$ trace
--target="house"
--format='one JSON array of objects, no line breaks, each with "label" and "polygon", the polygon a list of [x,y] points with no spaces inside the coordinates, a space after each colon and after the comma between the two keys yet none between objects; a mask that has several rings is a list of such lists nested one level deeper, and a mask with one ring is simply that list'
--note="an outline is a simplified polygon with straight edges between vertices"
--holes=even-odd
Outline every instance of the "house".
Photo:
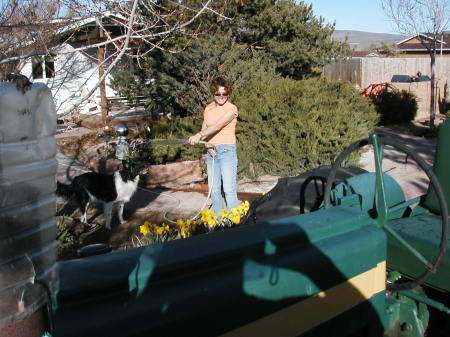
[{"label": "house", "polygon": [[[124,34],[117,22],[124,19],[107,12],[101,19],[93,17],[79,21],[72,25],[66,26],[55,35],[49,49],[45,56],[34,56],[27,60],[20,72],[34,82],[45,83],[52,91],[58,114],[65,114],[75,110],[81,113],[99,113],[102,105],[107,106],[106,98],[117,96],[110,86],[111,73],[107,76],[104,82],[104,90],[101,94],[101,89],[97,88],[91,97],[80,105],[82,98],[96,86],[100,79],[99,70],[102,59],[106,59],[116,50],[109,47],[101,46],[87,49],[87,47],[104,41],[103,32],[99,27],[106,28],[111,37],[116,37]],[[119,67],[126,65],[130,65],[131,61],[127,56],[123,56],[119,63],[112,72]]]},{"label": "house", "polygon": [[[409,37],[397,43],[397,47],[400,52],[399,57],[406,57],[410,58],[415,57],[429,57],[429,53],[425,46],[421,43],[421,39],[430,44],[433,40],[431,36],[426,34],[421,34]],[[437,39],[436,52],[436,56],[450,57],[450,33],[444,33]]]},{"label": "house", "polygon": [[364,50],[360,51],[354,50],[352,53],[352,58],[369,57],[380,57],[380,55],[378,52],[370,50]]}]

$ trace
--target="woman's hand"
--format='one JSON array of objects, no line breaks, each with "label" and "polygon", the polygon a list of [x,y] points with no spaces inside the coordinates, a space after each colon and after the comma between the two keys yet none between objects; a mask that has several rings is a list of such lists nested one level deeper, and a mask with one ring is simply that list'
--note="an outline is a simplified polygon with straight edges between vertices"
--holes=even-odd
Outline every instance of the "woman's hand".
[{"label": "woman's hand", "polygon": [[207,148],[208,153],[213,157],[214,157],[218,154],[217,153],[214,147],[211,147]]},{"label": "woman's hand", "polygon": [[202,136],[201,132],[198,133],[190,137],[189,138],[188,140],[189,144],[193,145],[198,144],[202,137]]}]

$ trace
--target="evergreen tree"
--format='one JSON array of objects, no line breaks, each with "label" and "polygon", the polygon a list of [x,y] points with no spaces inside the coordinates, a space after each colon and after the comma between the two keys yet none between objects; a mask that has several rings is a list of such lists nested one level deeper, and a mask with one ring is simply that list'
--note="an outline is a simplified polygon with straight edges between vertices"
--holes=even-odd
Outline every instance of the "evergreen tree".
[{"label": "evergreen tree", "polygon": [[266,1],[257,15],[249,16],[239,31],[238,40],[263,51],[275,62],[277,71],[283,76],[287,76],[296,79],[305,78],[314,74],[313,68],[326,64],[330,59],[350,55],[350,49],[347,43],[332,40],[331,36],[334,30],[334,25],[324,25],[324,19],[315,17],[311,6],[307,6],[302,2],[297,3],[293,0],[281,0],[268,7]]},{"label": "evergreen tree", "polygon": [[[152,53],[143,65],[142,73],[148,78],[152,79],[151,84],[141,87],[140,94],[149,97],[149,109],[173,114],[182,117],[202,112],[204,107],[211,99],[209,88],[210,81],[219,75],[225,74],[234,84],[235,91],[244,86],[253,78],[263,74],[276,78],[274,64],[265,55],[233,41],[231,29],[229,31],[199,38],[189,47],[189,51],[176,54],[169,54],[159,50]],[[114,80],[123,78],[124,74],[116,74],[111,84],[115,90],[128,90],[131,85]]]},{"label": "evergreen tree", "polygon": [[[237,88],[260,73],[271,74],[274,80],[280,76],[286,76],[296,79],[306,78],[316,75],[315,68],[322,65],[332,58],[345,55],[349,49],[348,44],[330,40],[334,26],[324,25],[323,18],[316,18],[313,14],[311,6],[289,0],[276,1],[270,0],[255,0],[244,2],[230,2],[225,12],[232,20],[221,17],[204,15],[201,19],[196,29],[204,33],[203,28],[208,27],[208,32],[189,42],[182,34],[172,40],[173,48],[183,51],[178,53],[169,53],[159,50],[150,53],[141,70],[141,87],[137,95],[145,95],[151,98],[149,108],[184,116],[200,112],[210,97],[208,86],[212,78],[218,75],[225,75],[235,82]],[[123,92],[122,87],[129,91],[129,85],[120,80],[113,82],[113,88],[119,92]],[[152,85],[144,85],[145,78],[152,79]]]}]

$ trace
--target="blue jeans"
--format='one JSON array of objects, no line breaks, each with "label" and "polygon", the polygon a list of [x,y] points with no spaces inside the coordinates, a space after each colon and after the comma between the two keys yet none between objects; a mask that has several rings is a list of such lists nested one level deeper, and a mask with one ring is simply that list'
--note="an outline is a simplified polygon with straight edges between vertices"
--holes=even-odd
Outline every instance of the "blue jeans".
[{"label": "blue jeans", "polygon": [[225,208],[223,203],[221,190],[222,186],[225,195],[226,207],[228,211],[239,205],[237,194],[236,182],[237,176],[237,158],[236,145],[216,145],[216,155],[213,163],[213,157],[207,152],[208,187],[212,188],[211,195],[213,210],[220,219],[219,212]]}]

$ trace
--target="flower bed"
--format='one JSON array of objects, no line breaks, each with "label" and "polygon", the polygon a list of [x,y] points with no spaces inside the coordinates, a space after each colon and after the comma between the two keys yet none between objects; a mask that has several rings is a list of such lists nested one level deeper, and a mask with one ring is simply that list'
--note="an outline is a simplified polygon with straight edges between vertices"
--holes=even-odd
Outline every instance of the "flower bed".
[{"label": "flower bed", "polygon": [[245,217],[250,209],[250,205],[248,201],[244,201],[239,207],[232,208],[230,212],[223,208],[218,217],[212,210],[199,210],[200,220],[188,219],[179,219],[173,224],[156,224],[146,221],[139,228],[140,236],[136,235],[133,239],[133,246],[142,246],[179,239],[184,239],[195,235],[204,234],[227,229],[239,225]]}]

